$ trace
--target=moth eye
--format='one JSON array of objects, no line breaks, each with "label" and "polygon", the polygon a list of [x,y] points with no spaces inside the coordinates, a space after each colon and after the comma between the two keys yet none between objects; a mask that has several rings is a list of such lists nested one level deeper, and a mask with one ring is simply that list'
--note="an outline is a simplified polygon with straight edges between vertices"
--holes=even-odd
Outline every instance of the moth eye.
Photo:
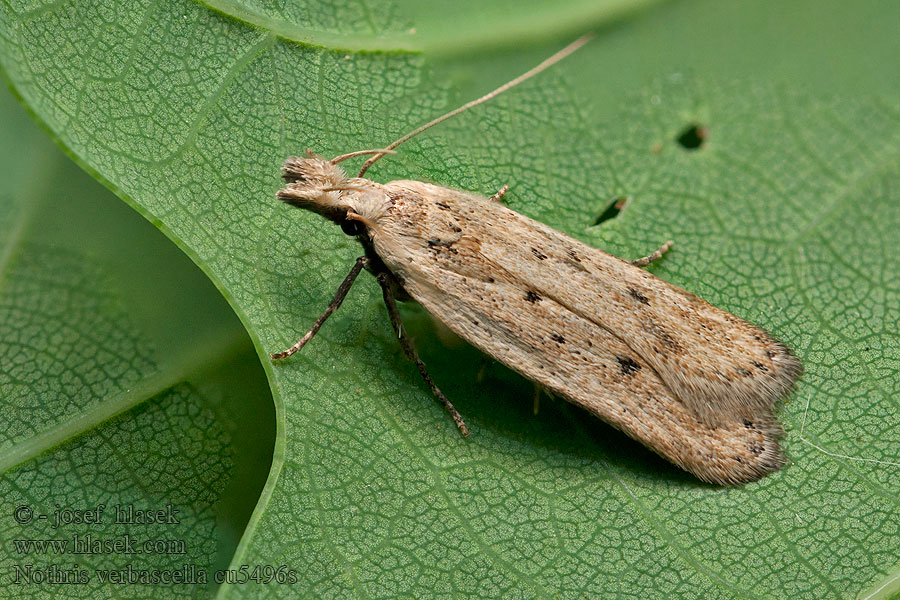
[{"label": "moth eye", "polygon": [[365,226],[360,221],[345,219],[339,223],[342,230],[347,236],[357,236],[363,234],[365,231]]}]

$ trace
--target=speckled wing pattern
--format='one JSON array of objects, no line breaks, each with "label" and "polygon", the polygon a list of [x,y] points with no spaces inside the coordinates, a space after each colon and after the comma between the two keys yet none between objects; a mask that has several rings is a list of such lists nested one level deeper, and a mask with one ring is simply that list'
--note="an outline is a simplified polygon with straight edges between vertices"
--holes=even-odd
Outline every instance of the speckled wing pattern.
[{"label": "speckled wing pattern", "polygon": [[376,251],[413,299],[460,336],[509,367],[594,414],[705,481],[730,485],[758,479],[785,463],[778,442],[784,433],[775,418],[775,403],[790,391],[802,367],[790,351],[760,328],[715,307],[629,263],[580,242],[481,196],[415,181],[396,181],[383,185],[391,201],[371,232]]}]

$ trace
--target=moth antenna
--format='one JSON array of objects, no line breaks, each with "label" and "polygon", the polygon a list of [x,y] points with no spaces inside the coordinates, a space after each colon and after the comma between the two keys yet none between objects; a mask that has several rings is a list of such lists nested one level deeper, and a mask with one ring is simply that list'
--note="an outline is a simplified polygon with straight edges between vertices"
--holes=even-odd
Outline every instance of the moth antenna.
[{"label": "moth antenna", "polygon": [[[590,33],[582,36],[528,71],[476,100],[471,101],[441,116],[410,132],[396,140],[382,150],[372,151],[375,155],[364,162],[357,177],[362,177],[369,168],[386,153],[415,136],[440,123],[482,103],[492,99],[498,95],[538,74],[573,53],[593,38],[594,34]],[[349,154],[344,156],[349,158]]]},{"label": "moth antenna", "polygon": [[394,150],[386,149],[373,149],[371,150],[365,150],[357,151],[337,156],[331,159],[330,163],[334,165],[353,157],[365,155],[378,154],[395,154]]}]

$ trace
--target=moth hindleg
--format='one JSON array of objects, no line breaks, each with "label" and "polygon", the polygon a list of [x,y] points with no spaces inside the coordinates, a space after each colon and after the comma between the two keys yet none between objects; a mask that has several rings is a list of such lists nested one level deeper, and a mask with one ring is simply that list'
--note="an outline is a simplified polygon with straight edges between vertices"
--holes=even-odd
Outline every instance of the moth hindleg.
[{"label": "moth hindleg", "polygon": [[333,299],[321,316],[318,318],[312,327],[297,343],[287,350],[269,355],[274,360],[286,358],[298,351],[316,334],[322,325],[332,313],[336,311],[340,306],[362,269],[368,265],[370,261],[367,257],[363,256],[357,258],[352,268],[339,287]]},{"label": "moth hindleg", "polygon": [[533,408],[533,414],[538,416],[540,404],[540,399],[541,395],[544,390],[543,386],[537,382],[533,382],[534,387]]},{"label": "moth hindleg", "polygon": [[509,189],[509,185],[503,185],[498,191],[489,198],[489,201],[500,202],[505,194]]},{"label": "moth hindleg", "polygon": [[649,255],[642,258],[630,261],[630,264],[639,267],[644,267],[658,260],[670,249],[674,242],[670,239],[658,249]]},{"label": "moth hindleg", "polygon": [[427,371],[424,363],[420,358],[411,340],[404,332],[401,319],[392,287],[397,282],[390,273],[386,271],[378,274],[376,278],[382,288],[384,300],[393,329],[397,334],[404,352],[409,359],[415,363],[423,379],[429,386],[432,392],[443,405],[454,420],[463,436],[468,436],[469,432],[461,416],[452,404],[435,384]]},{"label": "moth hindleg", "polygon": [[535,381],[533,383],[534,387],[533,410],[534,415],[539,415],[540,399],[542,395],[546,395],[548,398],[553,399],[557,396],[548,388]]}]

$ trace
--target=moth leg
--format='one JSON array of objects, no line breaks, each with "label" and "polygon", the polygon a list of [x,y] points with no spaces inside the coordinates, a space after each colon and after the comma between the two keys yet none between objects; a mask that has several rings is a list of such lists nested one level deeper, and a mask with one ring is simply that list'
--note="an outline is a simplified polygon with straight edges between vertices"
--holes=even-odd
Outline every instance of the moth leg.
[{"label": "moth leg", "polygon": [[377,281],[382,286],[384,301],[394,330],[397,334],[404,352],[409,359],[415,363],[423,379],[429,386],[432,392],[443,405],[455,422],[463,436],[468,436],[469,432],[462,418],[453,405],[440,390],[436,385],[427,371],[424,363],[420,358],[411,340],[404,331],[401,319],[392,288],[393,278],[390,273],[382,272],[377,275]]},{"label": "moth leg", "polygon": [[287,350],[269,355],[274,360],[286,358],[298,351],[316,334],[322,325],[332,313],[338,309],[352,286],[355,280],[363,268],[368,265],[369,261],[367,257],[363,256],[357,258],[355,263],[346,277],[339,287],[333,299],[321,316],[318,318],[312,327],[297,343]]},{"label": "moth leg", "polygon": [[479,370],[476,376],[476,382],[481,383],[484,378],[488,365],[488,360],[484,357],[482,357]]},{"label": "moth leg", "polygon": [[658,260],[670,249],[674,242],[669,240],[653,253],[642,258],[630,261],[630,264],[639,267],[644,267]]},{"label": "moth leg", "polygon": [[534,415],[538,415],[540,404],[540,399],[542,395],[546,395],[548,398],[553,399],[556,397],[554,393],[543,385],[537,382],[533,382],[534,386],[534,400],[533,409]]},{"label": "moth leg", "polygon": [[498,191],[489,198],[489,201],[500,202],[505,194],[509,189],[509,185],[503,185]]}]

